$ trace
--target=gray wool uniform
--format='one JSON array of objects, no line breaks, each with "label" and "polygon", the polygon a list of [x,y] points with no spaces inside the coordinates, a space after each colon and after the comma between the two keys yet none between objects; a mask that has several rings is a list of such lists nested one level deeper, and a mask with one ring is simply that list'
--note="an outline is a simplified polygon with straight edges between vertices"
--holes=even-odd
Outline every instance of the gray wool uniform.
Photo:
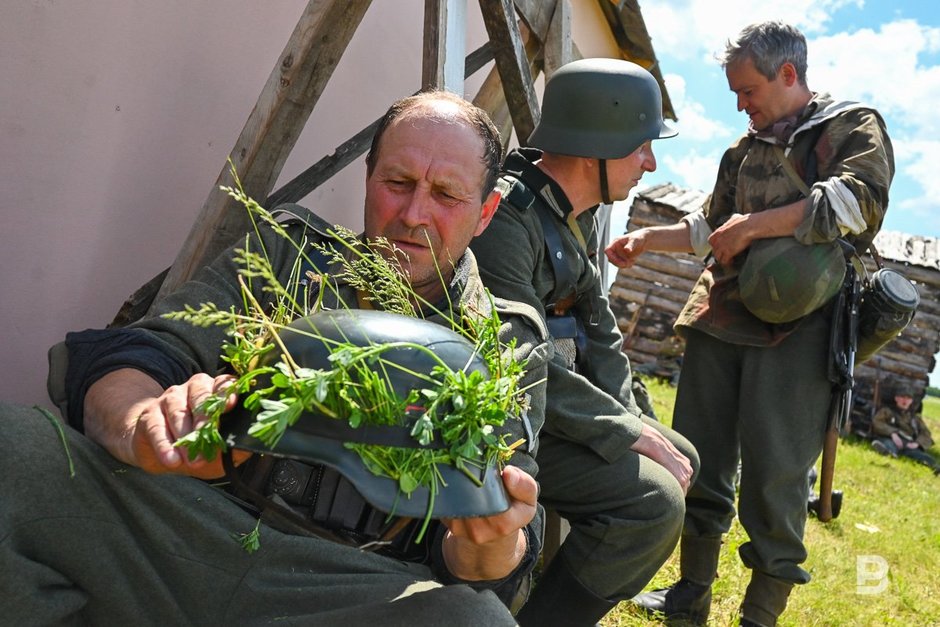
[{"label": "gray wool uniform", "polygon": [[[627,599],[640,592],[673,551],[679,539],[684,513],[684,492],[670,472],[651,459],[630,450],[645,423],[662,432],[698,468],[698,454],[683,436],[642,414],[633,397],[630,363],[620,349],[623,339],[610,309],[595,261],[599,245],[591,211],[580,214],[573,226],[567,218],[573,208],[559,186],[532,163],[542,154],[533,148],[512,151],[504,163],[504,199],[488,228],[471,242],[485,286],[498,296],[523,302],[545,312],[556,347],[554,359],[549,363],[545,421],[538,450],[540,502],[556,510],[571,523],[571,530],[558,553],[583,586],[599,597],[613,601]],[[556,288],[569,279],[579,298],[565,309],[566,295]],[[574,327],[584,331],[577,337],[568,337],[567,331]],[[557,315],[564,307],[566,316]]]},{"label": "gray wool uniform", "polygon": [[[4,478],[0,497],[0,588],[5,620],[13,624],[142,624],[146,625],[283,624],[350,625],[375,623],[394,625],[514,625],[506,603],[535,564],[541,541],[541,513],[524,529],[529,551],[517,569],[502,581],[466,582],[449,575],[440,550],[444,529],[440,524],[424,538],[424,559],[406,560],[313,536],[284,533],[261,522],[259,550],[249,554],[237,539],[259,526],[258,519],[210,483],[189,477],[151,474],[122,463],[81,434],[83,395],[94,380],[113,370],[128,367],[143,370],[166,386],[183,382],[197,372],[217,373],[225,366],[219,360],[223,331],[159,317],[160,313],[210,301],[224,309],[241,301],[231,250],[159,305],[156,314],[125,329],[97,330],[68,335],[69,364],[54,364],[49,387],[66,395],[68,421],[61,436],[39,409],[0,404],[0,472]],[[540,316],[524,306],[486,297],[471,252],[458,262],[448,298],[485,314],[493,303],[501,318],[500,341],[515,340],[513,357],[529,361],[523,385],[532,384],[527,419],[506,421],[509,440],[526,439],[509,462],[534,476],[537,469],[533,456],[544,410],[545,363],[551,352]],[[265,249],[283,285],[297,252],[285,239],[262,228]],[[294,219],[287,227],[294,241],[321,242],[327,239],[316,227],[324,223],[299,207],[293,208],[316,228]],[[336,305],[339,298],[355,309],[358,295],[351,286],[339,284],[323,302]],[[258,299],[269,298],[256,288]]]}]

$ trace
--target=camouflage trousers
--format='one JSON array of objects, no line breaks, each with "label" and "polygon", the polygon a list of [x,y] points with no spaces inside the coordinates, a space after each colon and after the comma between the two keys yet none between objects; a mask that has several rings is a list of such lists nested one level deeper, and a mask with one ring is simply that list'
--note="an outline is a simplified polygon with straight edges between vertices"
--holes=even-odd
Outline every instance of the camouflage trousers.
[{"label": "camouflage trousers", "polygon": [[65,426],[64,444],[52,422],[35,409],[0,403],[0,486],[0,596],[3,600],[3,623],[20,625],[87,624],[167,625],[304,624],[349,626],[364,624],[401,625],[515,625],[512,615],[492,592],[478,593],[466,586],[440,586],[426,567],[398,561],[317,538],[288,535],[261,525],[259,550],[249,554],[238,539],[255,528],[257,520],[205,482],[179,476],[151,475],[118,462],[97,445]]}]

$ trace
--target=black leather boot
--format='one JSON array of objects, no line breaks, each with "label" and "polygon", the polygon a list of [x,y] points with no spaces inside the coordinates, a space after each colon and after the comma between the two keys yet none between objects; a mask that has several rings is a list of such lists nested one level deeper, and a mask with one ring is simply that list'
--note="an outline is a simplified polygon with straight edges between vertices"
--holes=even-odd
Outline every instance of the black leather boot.
[{"label": "black leather boot", "polygon": [[633,598],[633,602],[651,614],[655,613],[662,614],[667,621],[676,620],[687,621],[697,625],[705,625],[710,612],[711,596],[711,585],[701,585],[685,579],[681,579],[668,588],[655,590],[640,594]]},{"label": "black leather boot", "polygon": [[673,619],[686,621],[701,625],[705,624],[710,613],[711,595],[711,584],[716,576],[721,544],[721,537],[683,536],[680,542],[680,580],[668,588],[642,593],[633,598],[633,602],[651,613],[661,613],[668,620]]},{"label": "black leather boot", "polygon": [[594,625],[614,607],[617,603],[598,597],[584,586],[574,576],[561,554],[557,554],[537,580],[531,596],[516,616],[517,621],[521,627],[586,627]]},{"label": "black leather boot", "polygon": [[777,619],[785,609],[793,584],[771,576],[756,570],[752,570],[751,579],[745,593],[741,608],[741,625],[750,625],[760,627],[774,627],[777,623]]}]

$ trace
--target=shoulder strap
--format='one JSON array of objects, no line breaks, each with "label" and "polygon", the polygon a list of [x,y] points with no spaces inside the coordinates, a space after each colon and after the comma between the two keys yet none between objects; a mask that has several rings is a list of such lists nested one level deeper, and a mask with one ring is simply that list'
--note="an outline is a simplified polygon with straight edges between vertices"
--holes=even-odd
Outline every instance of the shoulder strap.
[{"label": "shoulder strap", "polygon": [[550,302],[546,305],[546,311],[558,312],[560,306],[565,310],[575,302],[577,278],[571,266],[566,263],[558,222],[552,210],[548,207],[519,179],[509,174],[502,174],[501,179],[508,191],[505,201],[517,209],[534,211],[542,227],[543,236],[555,277],[555,286],[550,298]]}]

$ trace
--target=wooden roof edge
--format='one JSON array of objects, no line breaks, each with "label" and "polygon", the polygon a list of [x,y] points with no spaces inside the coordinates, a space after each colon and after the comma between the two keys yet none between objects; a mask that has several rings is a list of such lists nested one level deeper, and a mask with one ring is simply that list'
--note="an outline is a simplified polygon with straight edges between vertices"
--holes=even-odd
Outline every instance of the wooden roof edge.
[{"label": "wooden roof edge", "polygon": [[608,0],[598,0],[599,5],[610,27],[623,58],[642,66],[650,72],[659,83],[662,95],[664,117],[674,121],[678,120],[661,71],[642,13],[637,0],[622,0],[615,2]]}]

